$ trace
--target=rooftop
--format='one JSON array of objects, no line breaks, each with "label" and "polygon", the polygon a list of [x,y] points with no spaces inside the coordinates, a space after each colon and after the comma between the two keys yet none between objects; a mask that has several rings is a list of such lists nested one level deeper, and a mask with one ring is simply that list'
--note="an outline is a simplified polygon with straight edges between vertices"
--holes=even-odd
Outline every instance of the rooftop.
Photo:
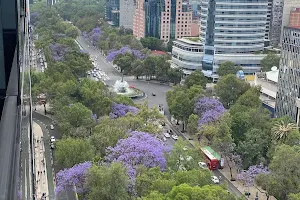
[{"label": "rooftop", "polygon": [[255,74],[255,78],[254,83],[255,86],[261,86],[261,91],[262,95],[261,96],[261,100],[272,106],[275,106],[275,101],[276,97],[277,89],[278,76],[279,70],[273,70],[275,71],[265,72],[259,72]]}]

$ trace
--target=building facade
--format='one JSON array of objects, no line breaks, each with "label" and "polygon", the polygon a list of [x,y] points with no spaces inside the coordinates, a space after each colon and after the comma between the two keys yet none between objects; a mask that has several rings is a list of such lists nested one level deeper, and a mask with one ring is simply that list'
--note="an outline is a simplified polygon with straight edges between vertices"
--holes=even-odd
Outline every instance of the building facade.
[{"label": "building facade", "polygon": [[120,21],[119,25],[125,27],[123,28],[133,29],[133,18],[136,6],[136,0],[120,0]]},{"label": "building facade", "polygon": [[110,25],[115,26],[119,26],[120,20],[119,21],[120,17],[120,0],[106,0],[106,4],[105,19],[107,20]]},{"label": "building facade", "polygon": [[265,34],[268,9],[268,0],[202,0],[201,6],[200,23],[200,42],[202,42],[204,46],[204,54],[202,62],[202,70],[215,73],[216,69],[221,62],[232,61],[243,67],[245,73],[253,73],[260,69],[260,60],[265,56],[253,54],[253,53],[264,50]]},{"label": "building facade", "polygon": [[276,113],[277,117],[281,117],[285,115],[289,116],[299,124],[300,112],[300,67],[300,29],[285,27],[283,31],[282,47],[279,70],[278,89],[276,101]]},{"label": "building facade", "polygon": [[300,28],[300,8],[292,8],[290,15],[289,27],[296,28]]},{"label": "building facade", "polygon": [[[158,38],[166,42],[167,42],[171,39],[175,39],[188,36],[192,36],[192,22],[193,24],[192,16],[193,12],[190,6],[186,0],[138,0],[136,10],[133,18],[133,34],[138,38],[149,36]],[[197,34],[197,32],[193,30],[193,34]]]}]

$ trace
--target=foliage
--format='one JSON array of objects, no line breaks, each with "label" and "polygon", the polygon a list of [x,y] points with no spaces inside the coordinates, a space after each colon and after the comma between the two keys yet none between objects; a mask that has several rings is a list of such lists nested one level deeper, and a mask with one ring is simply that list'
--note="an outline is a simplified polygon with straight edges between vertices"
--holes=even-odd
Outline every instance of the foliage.
[{"label": "foliage", "polygon": [[199,122],[198,120],[198,125],[199,127],[205,124],[211,123],[212,122],[216,120],[224,114],[225,110],[221,102],[220,102],[216,99],[206,97],[202,97],[204,98],[200,98],[195,104],[195,109],[193,110],[197,113],[200,118]]},{"label": "foliage", "polygon": [[230,61],[225,61],[227,62],[222,63],[217,70],[217,74],[220,76],[224,76],[229,74],[233,74],[235,75],[239,70],[243,70],[242,69],[240,66],[235,66],[235,64],[234,63]]},{"label": "foliage", "polygon": [[56,150],[54,155],[55,161],[55,162],[60,169],[65,168],[70,168],[77,164],[77,163],[81,163],[87,161],[92,160],[95,155],[95,148],[86,140],[81,139],[65,138],[67,139],[62,139],[56,142]]},{"label": "foliage", "polygon": [[123,47],[117,50],[112,50],[109,52],[108,53],[106,59],[109,63],[110,62],[114,61],[117,56],[120,55],[126,55],[124,54],[129,53],[135,56],[135,58],[139,59],[143,59],[145,56],[141,51],[132,49],[130,47],[126,46]]},{"label": "foliage", "polygon": [[86,177],[88,170],[92,165],[91,162],[83,162],[85,163],[80,163],[73,166],[74,167],[64,169],[59,171],[56,175],[56,187],[55,191],[57,195],[61,194],[62,192],[66,192],[71,190],[75,190],[76,193],[82,193],[86,192],[85,184],[86,182]]},{"label": "foliage", "polygon": [[280,140],[285,141],[287,137],[292,131],[297,129],[296,123],[295,125],[294,123],[289,123],[285,121],[282,120],[276,123],[275,123],[271,130],[274,138],[276,140]]},{"label": "foliage", "polygon": [[273,53],[269,53],[267,56],[262,59],[260,65],[261,63],[261,69],[263,72],[270,71],[273,66],[279,67],[280,57],[277,55]]},{"label": "foliage", "polygon": [[299,147],[297,146],[280,145],[276,149],[272,160],[269,167],[271,173],[267,175],[262,179],[258,176],[259,181],[260,179],[260,185],[264,186],[268,193],[278,199],[287,199],[288,194],[293,193],[299,193],[300,179],[299,181],[300,171],[299,166],[300,158]]},{"label": "foliage", "polygon": [[112,105],[112,109],[110,115],[111,118],[116,118],[124,116],[129,112],[133,113],[135,116],[138,112],[138,108],[137,108],[133,106],[128,106],[123,104],[119,104],[113,103]]},{"label": "foliage", "polygon": [[188,88],[192,87],[194,85],[200,85],[204,88],[206,88],[207,81],[208,81],[207,79],[201,71],[198,70],[194,72],[189,75],[185,80],[184,85]]},{"label": "foliage", "polygon": [[200,155],[201,150],[197,147],[198,148],[191,148],[189,145],[188,141],[183,141],[180,137],[177,142],[174,145],[171,151],[167,156],[167,158],[168,168],[173,171],[185,170],[198,169],[199,167],[198,162],[202,160],[203,159],[201,153]]},{"label": "foliage", "polygon": [[93,29],[92,28],[91,32],[88,33],[87,36],[90,40],[94,46],[98,43],[99,40],[102,33],[101,28],[99,27],[97,27]]},{"label": "foliage", "polygon": [[87,185],[89,189],[88,195],[88,199],[93,200],[105,199],[108,200],[125,200],[130,199],[129,195],[127,191],[127,187],[129,183],[129,180],[125,169],[123,165],[119,163],[113,163],[109,166],[94,166],[89,170],[87,178]]},{"label": "foliage", "polygon": [[146,38],[141,38],[140,41],[144,47],[145,48],[147,48],[153,50],[163,50],[165,49],[163,43],[164,42],[154,37],[144,37]]},{"label": "foliage", "polygon": [[221,103],[223,104],[225,108],[228,108],[236,102],[238,98],[250,88],[250,85],[247,83],[235,77],[237,76],[230,74],[220,78],[216,86],[216,93],[219,98]]},{"label": "foliage", "polygon": [[136,169],[138,165],[142,165],[148,168],[159,166],[162,170],[166,170],[166,165],[167,163],[164,154],[169,151],[169,148],[165,146],[159,141],[154,137],[147,133],[134,131],[128,134],[128,138],[119,140],[115,147],[107,147],[107,155],[105,158],[106,161],[111,162],[121,162],[125,165],[128,170],[128,174],[131,180],[131,185],[134,185],[135,181],[136,173]]},{"label": "foliage", "polygon": [[260,174],[268,174],[270,173],[267,167],[266,167],[261,164],[259,165],[254,165],[249,167],[248,170],[243,171],[237,175],[237,179],[242,181],[244,182],[246,187],[253,186],[255,181],[255,177]]},{"label": "foliage", "polygon": [[195,114],[191,114],[189,117],[187,127],[190,134],[195,134],[197,132],[198,126],[199,116]]},{"label": "foliage", "polygon": [[94,124],[94,120],[92,118],[92,113],[90,110],[80,103],[75,103],[62,107],[61,110],[57,111],[57,119],[59,123],[59,125],[63,134],[71,136],[88,136],[86,135],[74,135],[74,130],[81,127],[88,129],[92,128]]}]

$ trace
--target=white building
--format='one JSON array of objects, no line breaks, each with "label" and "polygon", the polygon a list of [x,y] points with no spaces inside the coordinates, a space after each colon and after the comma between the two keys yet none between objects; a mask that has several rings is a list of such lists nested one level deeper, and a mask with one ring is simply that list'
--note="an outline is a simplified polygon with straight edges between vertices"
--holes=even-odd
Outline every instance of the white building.
[{"label": "white building", "polygon": [[133,29],[133,17],[135,12],[136,4],[136,0],[120,0],[120,16],[119,21],[120,19],[120,23],[119,25],[124,27],[126,28]]}]

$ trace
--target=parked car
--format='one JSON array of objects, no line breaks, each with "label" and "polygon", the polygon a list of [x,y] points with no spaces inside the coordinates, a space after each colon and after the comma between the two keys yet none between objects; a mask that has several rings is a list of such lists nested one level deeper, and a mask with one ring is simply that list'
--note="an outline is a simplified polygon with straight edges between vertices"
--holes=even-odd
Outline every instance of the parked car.
[{"label": "parked car", "polygon": [[172,137],[174,140],[178,140],[178,136],[174,134],[173,133]]},{"label": "parked car", "polygon": [[52,130],[54,130],[54,127],[51,123],[50,128]]},{"label": "parked car", "polygon": [[166,138],[170,138],[170,134],[166,132],[165,131],[164,135]]},{"label": "parked car", "polygon": [[152,93],[152,96],[156,96],[156,93]]},{"label": "parked car", "polygon": [[218,178],[219,177],[213,176],[212,175],[211,180],[214,184],[219,184],[220,182]]},{"label": "parked car", "polygon": [[51,149],[54,149],[55,147],[54,143],[51,143],[50,146]]}]

